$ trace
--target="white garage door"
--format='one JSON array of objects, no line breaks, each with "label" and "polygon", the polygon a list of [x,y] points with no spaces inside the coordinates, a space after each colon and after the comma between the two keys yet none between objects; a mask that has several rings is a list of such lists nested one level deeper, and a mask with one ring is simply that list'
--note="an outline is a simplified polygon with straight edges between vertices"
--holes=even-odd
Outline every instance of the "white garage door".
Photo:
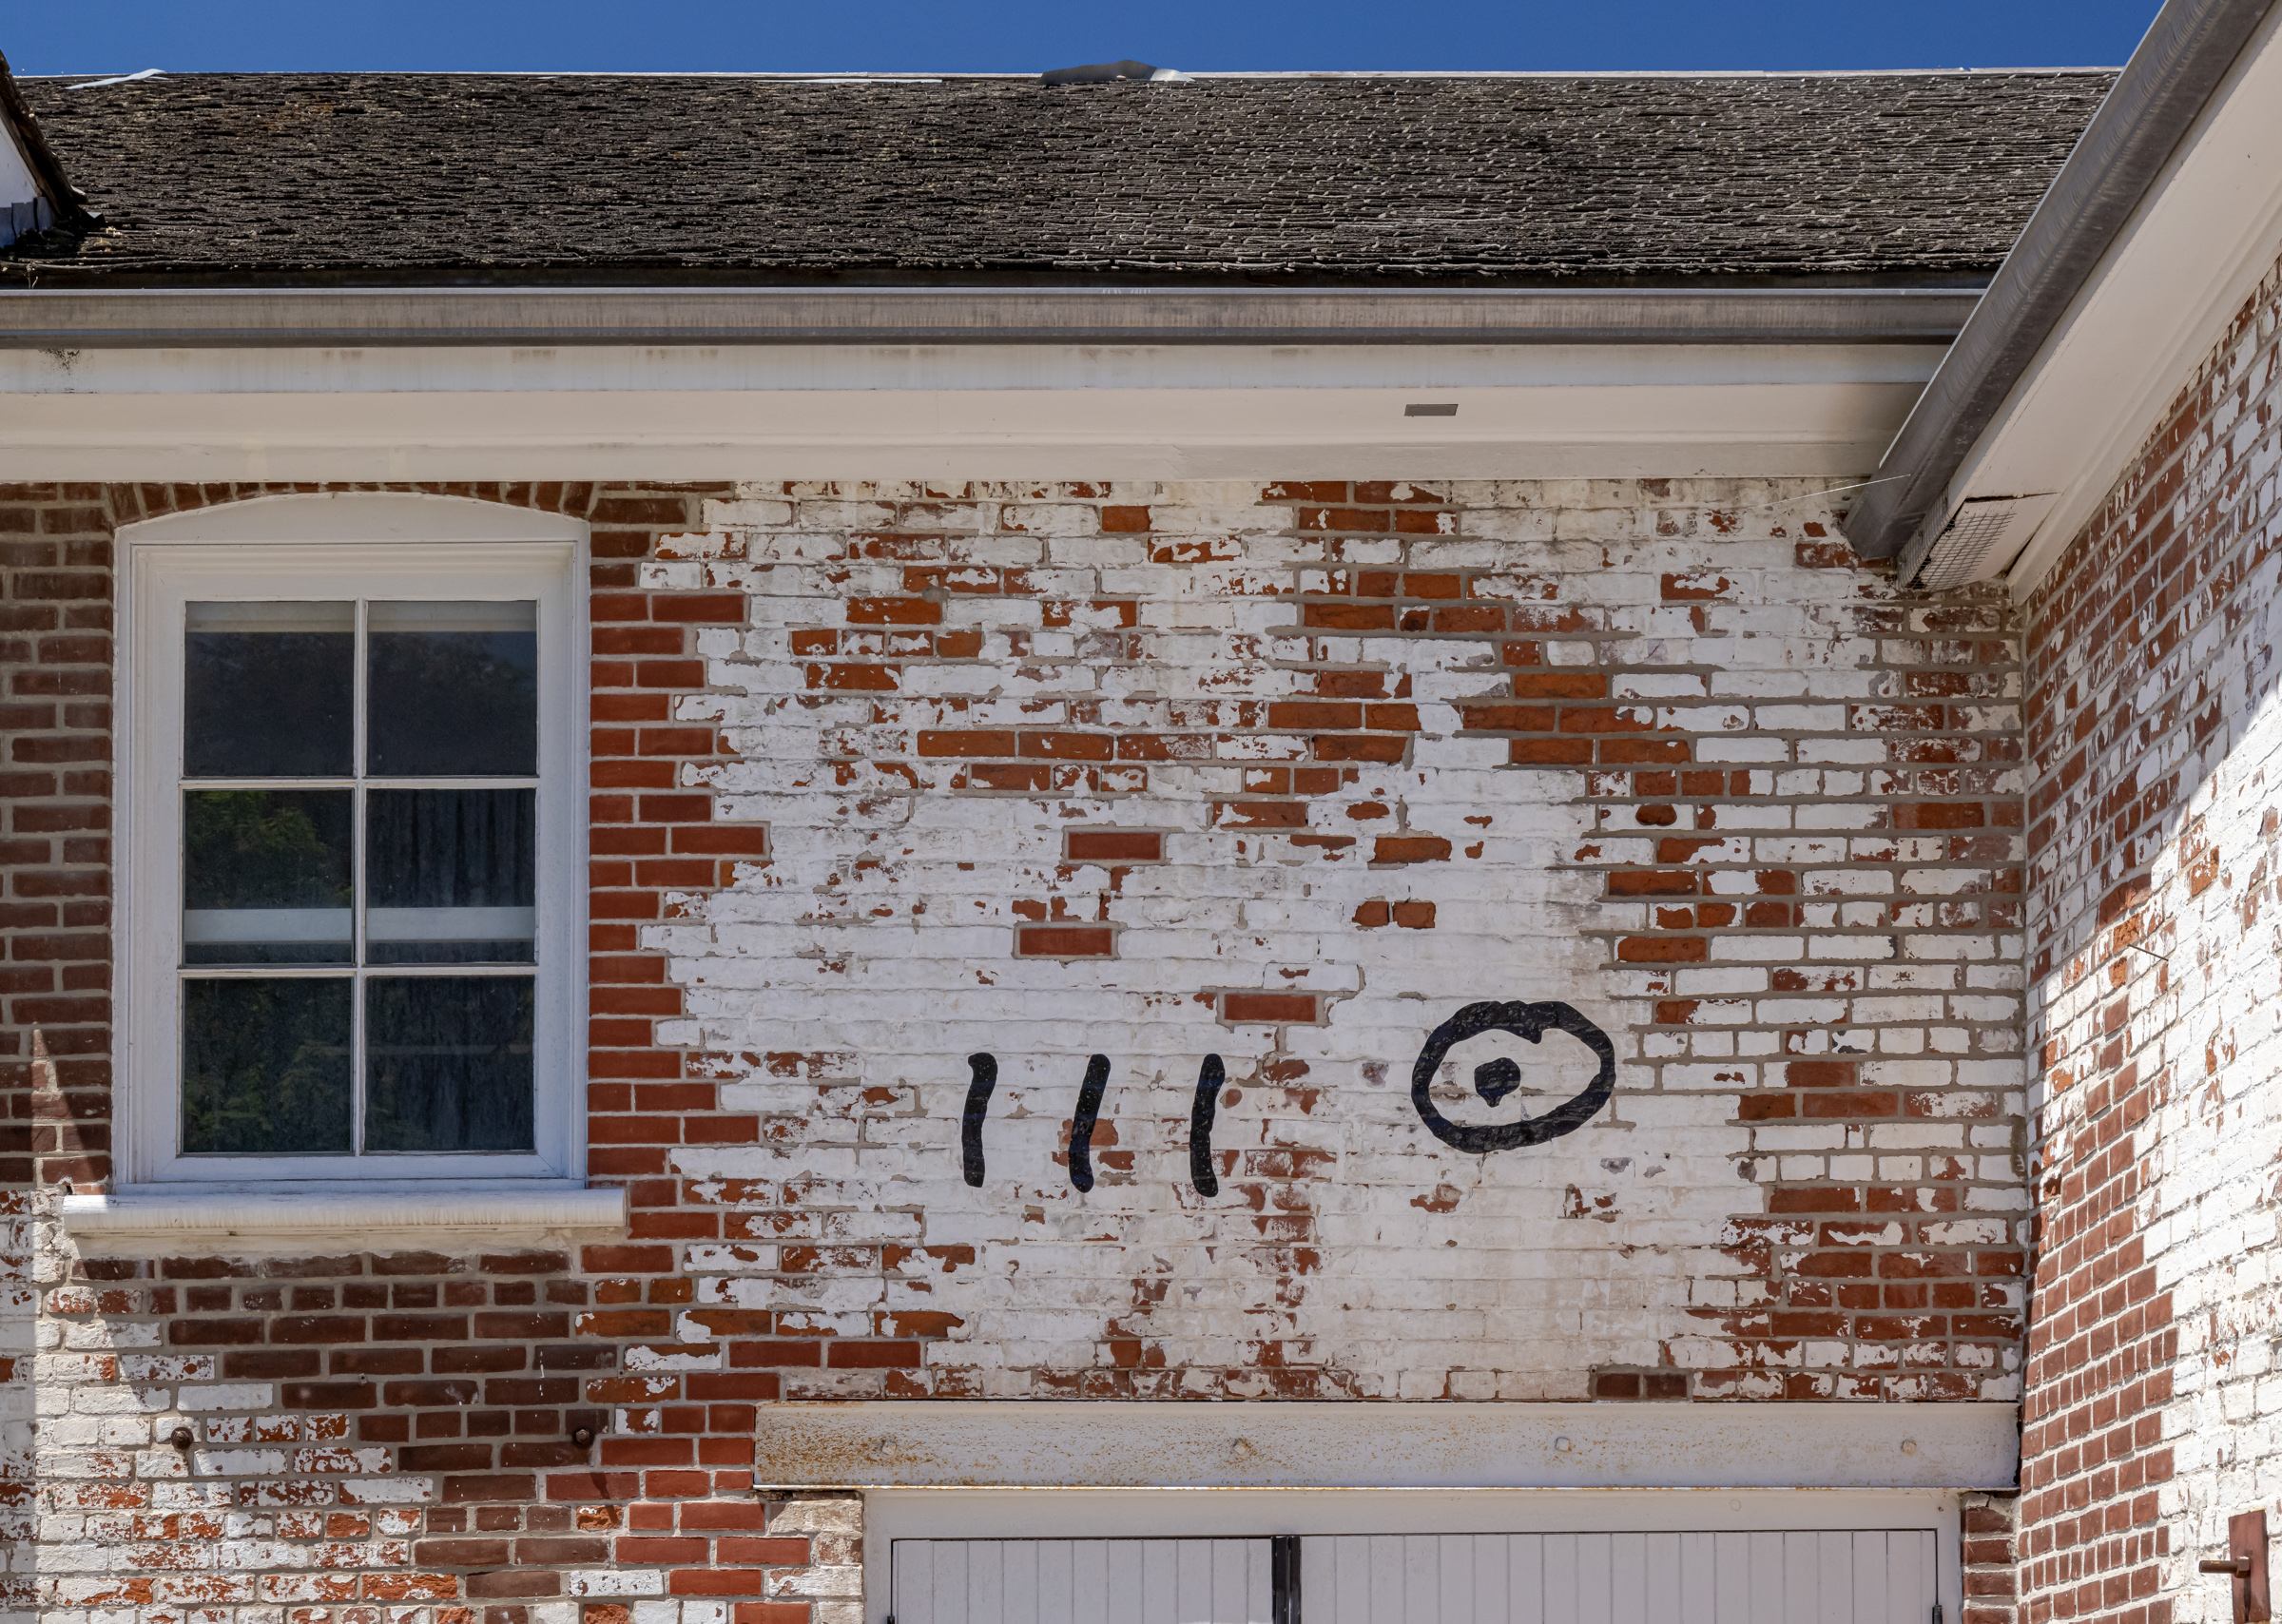
[{"label": "white garage door", "polygon": [[892,1614],[895,1624],[1277,1624],[1272,1614],[1271,1539],[895,1540],[892,1549]]},{"label": "white garage door", "polygon": [[1351,1536],[1302,1539],[1302,1609],[1306,1624],[1929,1624],[1935,1594],[1934,1537],[1929,1530],[1853,1532],[1644,1533],[1454,1536]]},{"label": "white garage door", "polygon": [[1927,1530],[1310,1537],[1293,1539],[896,1540],[891,1553],[894,1624],[1930,1624],[1935,1593],[1935,1537]]}]

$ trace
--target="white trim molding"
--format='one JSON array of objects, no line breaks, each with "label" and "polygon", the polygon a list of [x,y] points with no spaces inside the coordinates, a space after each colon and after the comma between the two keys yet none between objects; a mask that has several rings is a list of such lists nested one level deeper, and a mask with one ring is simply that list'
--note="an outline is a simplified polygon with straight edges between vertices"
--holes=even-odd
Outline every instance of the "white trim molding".
[{"label": "white trim molding", "polygon": [[465,1190],[255,1191],[242,1189],[138,1190],[115,1195],[66,1195],[61,1206],[63,1227],[83,1256],[144,1256],[187,1250],[203,1255],[310,1256],[336,1247],[368,1251],[521,1247],[622,1237],[627,1229],[626,1192],[621,1189],[518,1189],[494,1185]]},{"label": "white trim molding", "polygon": [[[122,829],[118,880],[126,920],[116,938],[120,1193],[68,1209],[66,1228],[98,1245],[147,1249],[154,1238],[306,1251],[327,1240],[358,1245],[400,1231],[430,1247],[451,1236],[484,1240],[495,1227],[539,1236],[564,1229],[623,1231],[615,1191],[579,1200],[586,1162],[585,1071],[579,1035],[585,1000],[586,871],[587,525],[575,519],[502,504],[412,493],[282,494],[212,506],[123,526],[118,532],[122,619],[114,750]],[[185,606],[193,598],[339,601],[409,595],[535,603],[542,690],[538,747],[538,878],[532,935],[536,943],[533,1132],[529,1150],[430,1154],[188,1154],[179,1141],[179,937],[215,922],[181,906],[182,666]],[[322,915],[280,920],[295,929],[322,929]]]},{"label": "white trim molding", "polygon": [[338,492],[266,495],[188,510],[119,526],[115,541],[122,548],[156,543],[332,542],[358,545],[395,542],[551,542],[584,546],[590,529],[584,522],[553,512],[471,498],[405,492]]},{"label": "white trim molding", "polygon": [[[1596,477],[1857,477],[1875,463],[1944,354],[1939,342],[1879,344],[1376,344],[1337,346],[978,344],[339,349],[0,350],[0,479],[358,481],[740,479],[1041,479]],[[1455,410],[1413,416],[1419,403]]]},{"label": "white trim molding", "polygon": [[2009,1403],[1703,1403],[996,1402],[916,1401],[764,1404],[758,1430],[758,1480],[800,1488],[1305,1488],[1311,1489],[1645,1488],[2012,1489],[2019,1466],[2018,1410]]}]

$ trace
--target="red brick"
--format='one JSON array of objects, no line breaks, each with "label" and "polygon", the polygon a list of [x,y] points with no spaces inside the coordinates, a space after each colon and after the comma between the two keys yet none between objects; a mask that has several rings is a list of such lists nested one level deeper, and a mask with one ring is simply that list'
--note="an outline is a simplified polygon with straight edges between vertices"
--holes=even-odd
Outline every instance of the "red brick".
[{"label": "red brick", "polygon": [[1109,957],[1114,956],[1114,932],[1108,926],[1026,925],[1017,928],[1015,953],[1020,957],[1060,958]]},{"label": "red brick", "polygon": [[1272,1024],[1315,1024],[1319,1019],[1317,996],[1310,994],[1228,992],[1222,996],[1222,1018],[1233,1024],[1256,1023]]}]

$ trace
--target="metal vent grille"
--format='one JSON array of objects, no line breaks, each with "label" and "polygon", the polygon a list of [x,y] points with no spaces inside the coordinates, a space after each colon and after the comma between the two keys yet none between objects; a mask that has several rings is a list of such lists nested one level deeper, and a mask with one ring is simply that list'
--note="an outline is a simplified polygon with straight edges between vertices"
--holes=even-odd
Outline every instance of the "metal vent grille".
[{"label": "metal vent grille", "polygon": [[1925,590],[1938,590],[1992,578],[2002,570],[2024,547],[2054,504],[2055,494],[1971,499],[1963,504],[1932,546],[1916,580]]}]

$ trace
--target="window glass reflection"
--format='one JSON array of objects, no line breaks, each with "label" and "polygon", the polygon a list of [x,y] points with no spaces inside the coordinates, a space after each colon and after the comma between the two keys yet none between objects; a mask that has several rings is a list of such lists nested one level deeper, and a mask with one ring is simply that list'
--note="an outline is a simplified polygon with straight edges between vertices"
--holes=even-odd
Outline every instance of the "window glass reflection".
[{"label": "window glass reflection", "polygon": [[528,1151],[533,1145],[533,981],[528,976],[377,976],[366,981],[366,1150],[373,1152]]},{"label": "window glass reflection", "polygon": [[352,1151],[352,982],[345,977],[194,979],[184,984],[182,1141],[184,1153],[345,1155]]},{"label": "window glass reflection", "polygon": [[367,771],[378,777],[528,776],[536,773],[537,710],[536,603],[377,602],[368,606]]},{"label": "window glass reflection", "polygon": [[353,770],[355,607],[352,603],[255,603],[207,602],[187,605],[184,667],[184,771],[190,778],[343,777]]},{"label": "window glass reflection", "polygon": [[190,791],[184,794],[183,958],[189,965],[347,961],[353,949],[353,791],[343,789]]},{"label": "window glass reflection", "polygon": [[368,791],[366,822],[368,907],[366,932],[368,962],[384,963],[528,962],[533,957],[535,881],[535,790],[374,790]]},{"label": "window glass reflection", "polygon": [[[181,834],[181,1151],[188,1155],[513,1154],[535,1149],[534,977],[536,956],[537,790],[527,783],[482,789],[451,780],[536,778],[538,722],[536,602],[198,603],[186,611]],[[341,966],[339,972],[294,975],[261,966]],[[301,783],[220,785],[211,780],[302,780]]]}]

